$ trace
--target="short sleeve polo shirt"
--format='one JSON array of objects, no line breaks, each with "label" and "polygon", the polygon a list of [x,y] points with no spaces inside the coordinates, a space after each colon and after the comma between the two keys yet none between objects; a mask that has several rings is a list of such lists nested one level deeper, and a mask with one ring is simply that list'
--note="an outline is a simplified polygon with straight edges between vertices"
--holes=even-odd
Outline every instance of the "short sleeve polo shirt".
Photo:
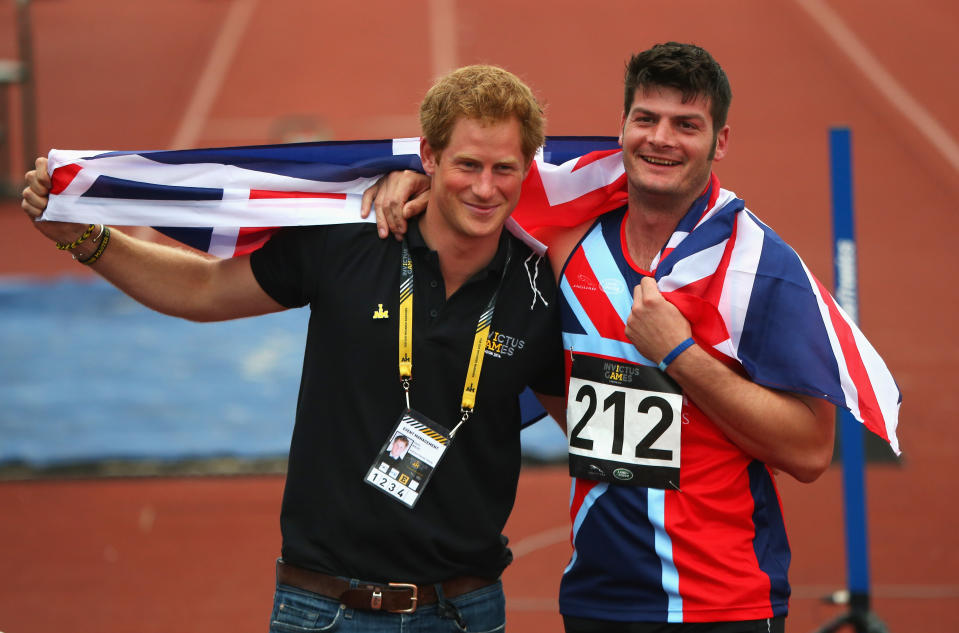
[{"label": "short sleeve polo shirt", "polygon": [[407,239],[414,268],[413,348],[410,406],[450,430],[458,420],[466,372],[478,318],[502,279],[472,416],[458,432],[417,505],[411,510],[364,483],[364,476],[406,405],[398,371],[398,311],[401,247],[395,240],[379,240],[371,223],[283,229],[250,258],[253,272],[264,291],[286,307],[310,305],[311,313],[281,518],[284,560],[331,574],[368,580],[427,583],[465,574],[496,578],[512,558],[501,533],[514,501],[520,463],[518,396],[528,384],[541,393],[563,395],[564,387],[561,337],[556,309],[554,277],[545,258],[538,258],[521,242],[504,231],[495,259],[447,299],[436,253],[429,249],[413,221]]}]

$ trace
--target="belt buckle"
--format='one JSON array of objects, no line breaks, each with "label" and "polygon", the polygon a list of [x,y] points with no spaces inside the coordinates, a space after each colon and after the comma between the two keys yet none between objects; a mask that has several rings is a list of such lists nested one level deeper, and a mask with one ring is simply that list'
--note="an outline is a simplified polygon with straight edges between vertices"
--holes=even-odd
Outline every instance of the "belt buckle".
[{"label": "belt buckle", "polygon": [[418,598],[418,589],[415,584],[390,582],[388,585],[391,589],[409,589],[411,593],[410,600],[412,605],[407,609],[400,609],[388,610],[392,613],[412,613],[416,611]]}]

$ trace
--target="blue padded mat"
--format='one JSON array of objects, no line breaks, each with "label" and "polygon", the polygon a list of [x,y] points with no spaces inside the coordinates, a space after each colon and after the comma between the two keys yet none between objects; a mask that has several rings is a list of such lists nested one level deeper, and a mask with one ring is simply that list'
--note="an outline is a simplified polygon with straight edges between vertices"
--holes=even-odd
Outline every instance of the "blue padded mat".
[{"label": "blue padded mat", "polygon": [[[309,311],[304,309],[222,323],[200,324],[165,316],[145,308],[101,280],[81,281],[70,278],[44,282],[28,279],[0,278],[0,463],[22,462],[39,467],[107,459],[188,459],[221,456],[260,458],[286,456],[291,433]],[[524,455],[541,460],[561,459],[565,452],[565,437],[554,422],[546,418],[523,431]]]}]

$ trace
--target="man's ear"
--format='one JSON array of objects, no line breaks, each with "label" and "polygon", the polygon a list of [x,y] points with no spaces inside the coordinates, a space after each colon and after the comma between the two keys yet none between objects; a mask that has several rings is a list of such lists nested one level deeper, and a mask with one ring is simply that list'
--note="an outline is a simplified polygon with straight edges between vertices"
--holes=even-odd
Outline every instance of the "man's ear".
[{"label": "man's ear", "polygon": [[728,141],[730,129],[728,124],[723,127],[717,135],[714,151],[713,161],[718,162],[724,158],[728,150]]},{"label": "man's ear", "polygon": [[426,174],[432,177],[434,175],[439,158],[439,155],[433,149],[425,138],[426,137],[421,137],[420,142],[420,155],[423,168]]},{"label": "man's ear", "polygon": [[622,148],[624,131],[626,119],[626,114],[624,111],[621,116],[620,130],[618,138],[618,144]]}]

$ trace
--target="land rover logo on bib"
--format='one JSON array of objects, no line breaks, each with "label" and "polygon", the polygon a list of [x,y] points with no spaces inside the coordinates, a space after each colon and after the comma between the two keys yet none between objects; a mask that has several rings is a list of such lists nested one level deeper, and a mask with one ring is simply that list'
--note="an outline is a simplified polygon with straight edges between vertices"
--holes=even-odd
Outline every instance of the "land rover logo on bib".
[{"label": "land rover logo on bib", "polygon": [[607,278],[600,281],[600,284],[603,290],[608,294],[612,294],[616,295],[624,293],[626,290],[624,283],[620,280],[615,278]]},{"label": "land rover logo on bib", "polygon": [[633,475],[632,471],[626,468],[616,468],[613,472],[613,476],[617,479],[624,481],[628,481],[632,479]]}]

